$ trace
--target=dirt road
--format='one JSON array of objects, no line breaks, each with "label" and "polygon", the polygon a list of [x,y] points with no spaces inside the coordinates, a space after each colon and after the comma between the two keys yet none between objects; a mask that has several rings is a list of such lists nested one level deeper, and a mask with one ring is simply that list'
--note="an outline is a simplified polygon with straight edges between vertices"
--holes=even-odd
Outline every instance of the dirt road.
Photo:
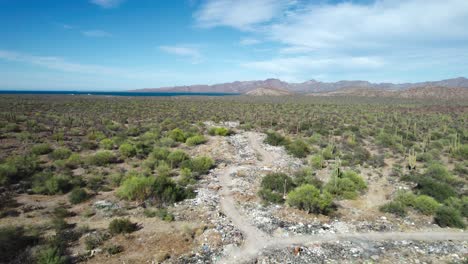
[{"label": "dirt road", "polygon": [[229,250],[224,257],[217,263],[242,263],[254,259],[259,252],[267,248],[279,248],[294,245],[335,241],[340,240],[382,241],[385,240],[410,240],[433,241],[453,240],[458,241],[468,241],[468,233],[454,230],[441,231],[399,232],[381,232],[359,233],[333,234],[310,235],[286,237],[273,237],[261,231],[250,222],[248,218],[240,213],[236,206],[236,202],[231,191],[232,176],[240,170],[251,167],[261,167],[273,164],[279,158],[277,153],[270,153],[263,148],[261,142],[261,138],[258,133],[249,132],[245,132],[248,143],[255,153],[261,156],[259,160],[252,165],[234,165],[228,166],[218,173],[219,180],[222,187],[220,190],[220,200],[221,208],[223,212],[243,234],[244,238],[244,244],[240,247]]}]

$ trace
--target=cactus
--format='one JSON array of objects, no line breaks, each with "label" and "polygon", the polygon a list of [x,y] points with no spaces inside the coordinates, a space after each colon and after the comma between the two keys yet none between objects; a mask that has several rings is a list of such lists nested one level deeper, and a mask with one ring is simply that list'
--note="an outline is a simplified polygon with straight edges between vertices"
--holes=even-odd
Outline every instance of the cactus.
[{"label": "cactus", "polygon": [[428,134],[423,137],[422,146],[423,152],[426,152],[427,150],[427,148],[430,143],[431,137],[430,132],[429,130],[429,134]]},{"label": "cactus", "polygon": [[460,148],[461,145],[460,141],[460,136],[457,132],[455,135],[455,138],[452,138],[450,142],[450,153],[452,153],[453,154],[458,152]]},{"label": "cactus", "polygon": [[407,162],[408,160],[408,168],[409,170],[413,170],[416,169],[416,154],[414,150],[415,149],[410,149],[408,153]]}]

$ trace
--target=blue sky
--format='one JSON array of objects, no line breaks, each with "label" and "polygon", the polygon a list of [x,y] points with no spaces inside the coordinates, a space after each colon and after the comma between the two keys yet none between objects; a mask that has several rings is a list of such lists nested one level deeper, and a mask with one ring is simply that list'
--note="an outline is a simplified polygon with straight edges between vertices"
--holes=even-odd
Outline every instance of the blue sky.
[{"label": "blue sky", "polygon": [[0,89],[117,90],[196,84],[211,84],[224,82],[278,78],[286,81],[299,82],[315,79],[320,81],[365,80],[376,82],[412,82],[468,76],[468,0],[390,0],[332,1],[270,0],[184,0],[177,1],[141,0],[30,0],[0,0]]}]

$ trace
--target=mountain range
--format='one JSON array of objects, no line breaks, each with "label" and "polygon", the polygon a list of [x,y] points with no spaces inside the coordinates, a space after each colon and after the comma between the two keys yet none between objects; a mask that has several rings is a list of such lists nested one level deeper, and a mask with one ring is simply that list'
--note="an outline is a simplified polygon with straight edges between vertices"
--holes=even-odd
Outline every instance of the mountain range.
[{"label": "mountain range", "polygon": [[206,92],[233,93],[258,95],[271,93],[269,90],[281,91],[281,94],[289,93],[294,94],[324,93],[349,89],[366,89],[384,91],[396,91],[414,88],[434,88],[438,87],[455,88],[468,88],[468,79],[460,76],[459,78],[449,79],[439,81],[395,84],[393,83],[373,83],[366,81],[351,81],[323,82],[312,80],[300,83],[290,83],[276,79],[272,79],[249,81],[239,81],[210,85],[199,85],[179,86],[155,88],[149,88],[134,90],[136,92],[191,92],[195,93]]}]

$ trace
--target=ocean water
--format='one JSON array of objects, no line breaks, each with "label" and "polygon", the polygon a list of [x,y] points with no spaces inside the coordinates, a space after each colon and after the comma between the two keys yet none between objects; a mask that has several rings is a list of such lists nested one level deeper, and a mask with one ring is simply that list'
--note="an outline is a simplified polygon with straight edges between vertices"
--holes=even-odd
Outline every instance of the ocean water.
[{"label": "ocean water", "polygon": [[106,92],[76,91],[29,91],[7,90],[0,90],[0,94],[19,94],[42,95],[82,95],[105,96],[143,96],[158,97],[181,96],[227,96],[240,95],[237,93],[201,93],[179,92],[110,92],[112,91]]}]

